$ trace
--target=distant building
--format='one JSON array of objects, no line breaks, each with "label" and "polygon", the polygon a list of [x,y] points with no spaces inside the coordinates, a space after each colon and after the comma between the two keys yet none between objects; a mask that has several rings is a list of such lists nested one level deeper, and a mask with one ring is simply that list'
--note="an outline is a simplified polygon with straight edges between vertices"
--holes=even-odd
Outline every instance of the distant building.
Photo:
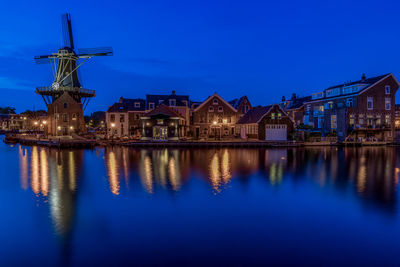
[{"label": "distant building", "polygon": [[284,141],[288,140],[289,134],[293,131],[294,127],[294,122],[282,108],[277,104],[261,107],[257,107],[250,110],[242,117],[238,120],[236,127],[238,132],[240,132],[240,137],[243,139],[251,138],[260,140],[273,141]]},{"label": "distant building", "polygon": [[320,92],[312,94],[311,100],[304,102],[304,124],[312,126],[315,130],[319,130],[324,136],[330,133],[336,133],[339,141],[343,141],[348,137],[369,139],[367,138],[389,141],[393,140],[395,126],[394,122],[395,112],[395,95],[400,85],[393,74],[386,74],[377,77],[367,78],[363,75],[361,80],[341,84],[330,87]]},{"label": "distant building", "polygon": [[140,137],[141,129],[141,116],[145,113],[146,107],[146,100],[138,98],[134,99],[129,99],[121,97],[119,101],[108,108],[106,115],[107,137],[128,137],[135,136]]}]

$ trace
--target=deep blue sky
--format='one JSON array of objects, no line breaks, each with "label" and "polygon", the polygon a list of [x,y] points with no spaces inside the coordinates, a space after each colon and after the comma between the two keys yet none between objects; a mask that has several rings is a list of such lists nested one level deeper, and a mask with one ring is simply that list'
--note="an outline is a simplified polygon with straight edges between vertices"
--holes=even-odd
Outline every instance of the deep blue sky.
[{"label": "deep blue sky", "polygon": [[104,110],[121,96],[133,98],[144,97],[146,93],[168,93],[173,89],[182,94],[189,94],[193,100],[203,100],[215,91],[228,100],[247,94],[253,104],[265,105],[280,100],[282,95],[290,96],[294,92],[303,95],[322,90],[328,86],[348,80],[358,80],[363,72],[367,77],[392,72],[399,78],[400,74],[400,33],[398,14],[400,4],[395,1],[278,1],[115,1],[47,1],[2,1],[0,11],[0,89],[2,93],[0,106],[9,105],[17,107],[17,111],[21,112],[28,108],[45,108],[41,97],[33,93],[36,86],[50,85],[53,79],[49,65],[34,65],[33,56],[56,51],[61,45],[61,13],[71,12],[75,42],[77,47],[113,46],[114,57],[93,58],[82,66],[81,73],[84,87],[97,90],[97,97],[90,103],[87,111]]}]

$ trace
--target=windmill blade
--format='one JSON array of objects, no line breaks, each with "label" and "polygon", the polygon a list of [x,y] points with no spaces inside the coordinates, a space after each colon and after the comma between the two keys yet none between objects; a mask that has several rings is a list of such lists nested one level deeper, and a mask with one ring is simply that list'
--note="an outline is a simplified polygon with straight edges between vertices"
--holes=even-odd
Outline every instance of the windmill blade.
[{"label": "windmill blade", "polygon": [[73,49],[74,49],[74,43],[73,38],[71,21],[71,17],[69,13],[67,13],[62,15],[62,28],[64,45],[65,47],[69,47]]},{"label": "windmill blade", "polygon": [[92,48],[78,49],[78,55],[76,55],[80,58],[84,58],[98,56],[112,56],[113,54],[113,49],[110,47],[101,47],[97,48]]},{"label": "windmill blade", "polygon": [[51,63],[51,60],[57,56],[51,55],[43,55],[41,56],[35,56],[34,59],[36,64],[46,64]]}]

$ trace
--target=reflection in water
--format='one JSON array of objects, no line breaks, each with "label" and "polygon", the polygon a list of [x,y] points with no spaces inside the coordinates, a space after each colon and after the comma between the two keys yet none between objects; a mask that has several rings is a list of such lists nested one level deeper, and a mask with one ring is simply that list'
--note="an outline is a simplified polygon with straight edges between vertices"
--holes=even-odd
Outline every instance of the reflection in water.
[{"label": "reflection in water", "polygon": [[[158,187],[173,192],[180,191],[194,173],[199,173],[201,178],[209,183],[213,193],[222,193],[233,180],[246,181],[255,176],[265,180],[271,186],[279,186],[286,180],[296,182],[310,182],[325,188],[332,188],[339,191],[351,188],[356,195],[367,203],[377,204],[390,210],[394,208],[397,201],[395,192],[399,182],[400,163],[396,156],[396,148],[369,147],[359,148],[302,148],[280,149],[199,149],[195,150],[181,149],[134,149],[116,147],[104,149],[104,157],[110,192],[115,195],[121,195],[127,190],[138,190],[137,186],[132,186],[137,180],[144,191],[153,195]],[[58,151],[35,147],[29,148],[19,147],[20,171],[21,187],[26,190],[29,185],[36,196],[49,197],[51,215],[57,230],[60,234],[67,233],[73,217],[75,202],[75,193],[79,188],[77,183],[85,150],[65,151]],[[99,150],[95,151],[101,159]]]},{"label": "reflection in water", "polygon": [[[51,217],[56,231],[60,236],[67,237],[71,227],[75,206],[75,193],[77,186],[77,172],[79,172],[82,164],[83,155],[84,151],[59,151],[36,147],[26,148],[19,146],[19,154],[21,182],[21,187],[28,190],[29,178],[31,188],[36,197],[44,197],[44,201],[49,202]],[[30,157],[30,165],[28,162]]]}]

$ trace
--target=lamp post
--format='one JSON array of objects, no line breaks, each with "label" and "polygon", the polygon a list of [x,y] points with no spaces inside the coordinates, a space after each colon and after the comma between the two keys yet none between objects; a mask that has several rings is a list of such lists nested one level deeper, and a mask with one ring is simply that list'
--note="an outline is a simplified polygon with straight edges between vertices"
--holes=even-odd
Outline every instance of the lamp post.
[{"label": "lamp post", "polygon": [[217,127],[217,121],[213,121],[214,131],[214,137],[216,141],[217,139],[217,135],[216,131]]},{"label": "lamp post", "polygon": [[44,126],[44,135],[47,136],[47,121],[45,120],[43,120],[42,123]]}]

